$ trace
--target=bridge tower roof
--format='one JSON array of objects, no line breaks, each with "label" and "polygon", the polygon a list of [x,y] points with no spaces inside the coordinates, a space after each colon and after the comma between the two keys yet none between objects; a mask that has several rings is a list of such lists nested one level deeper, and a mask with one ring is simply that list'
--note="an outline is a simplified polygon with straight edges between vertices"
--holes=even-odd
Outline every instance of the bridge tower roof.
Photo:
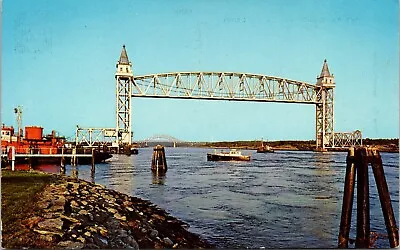
[{"label": "bridge tower roof", "polygon": [[121,52],[120,58],[118,62],[120,64],[125,65],[129,65],[129,61],[125,47],[125,46],[124,44]]},{"label": "bridge tower roof", "polygon": [[327,61],[325,58],[324,62],[321,72],[320,77],[330,77],[331,75],[329,71],[328,64],[327,65]]}]

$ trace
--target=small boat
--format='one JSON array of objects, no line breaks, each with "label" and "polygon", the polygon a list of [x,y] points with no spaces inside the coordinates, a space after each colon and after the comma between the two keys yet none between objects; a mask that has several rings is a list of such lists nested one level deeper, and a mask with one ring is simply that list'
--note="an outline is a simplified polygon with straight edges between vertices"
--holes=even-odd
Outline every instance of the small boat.
[{"label": "small boat", "polygon": [[131,147],[130,149],[130,153],[136,155],[138,154],[138,149],[134,147]]},{"label": "small boat", "polygon": [[222,151],[219,153],[214,152],[214,154],[208,153],[207,154],[207,161],[250,161],[250,155],[243,155],[242,156],[241,151],[237,151],[236,149],[232,149],[228,152],[224,152]]},{"label": "small boat", "polygon": [[264,147],[263,140],[261,140],[261,145],[258,149],[257,147],[257,153],[273,153],[274,151],[270,146],[266,145]]}]

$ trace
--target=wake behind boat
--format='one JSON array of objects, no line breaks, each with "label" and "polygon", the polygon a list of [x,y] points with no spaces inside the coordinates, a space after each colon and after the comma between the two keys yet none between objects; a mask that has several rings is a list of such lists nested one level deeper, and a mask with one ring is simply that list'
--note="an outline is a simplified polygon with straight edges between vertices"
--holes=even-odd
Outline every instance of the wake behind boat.
[{"label": "wake behind boat", "polygon": [[215,150],[214,154],[210,153],[207,153],[207,161],[250,161],[250,155],[242,155],[241,151],[237,151],[236,149],[232,149],[228,152],[224,152],[222,151],[219,153],[218,154]]}]

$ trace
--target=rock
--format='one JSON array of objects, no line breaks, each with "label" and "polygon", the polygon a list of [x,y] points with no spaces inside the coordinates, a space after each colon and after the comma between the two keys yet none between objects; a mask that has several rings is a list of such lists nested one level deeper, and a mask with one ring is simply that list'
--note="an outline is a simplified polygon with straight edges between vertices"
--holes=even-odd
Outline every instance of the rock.
[{"label": "rock", "polygon": [[48,219],[53,219],[55,217],[54,213],[47,213],[43,215],[43,218]]},{"label": "rock", "polygon": [[58,235],[62,237],[63,234],[60,232],[55,232],[43,230],[34,229],[32,230],[42,235]]},{"label": "rock", "polygon": [[139,249],[139,246],[135,239],[131,236],[127,236],[129,237],[125,238],[125,242],[126,242],[128,248]]},{"label": "rock", "polygon": [[59,205],[64,206],[66,201],[65,197],[61,195],[60,195],[56,197],[58,198],[54,201],[54,205]]},{"label": "rock", "polygon": [[92,233],[97,233],[97,229],[94,227],[93,227],[89,226],[91,227],[86,227],[84,228]]},{"label": "rock", "polygon": [[163,240],[164,244],[169,247],[174,245],[174,243],[167,237],[166,236]]},{"label": "rock", "polygon": [[118,237],[127,237],[128,235],[127,231],[125,230],[121,229],[117,231],[116,230],[116,235],[118,235]]},{"label": "rock", "polygon": [[86,210],[81,210],[77,213],[83,215],[88,215],[88,211]]},{"label": "rock", "polygon": [[105,248],[108,247],[108,240],[102,237],[99,236],[95,237],[97,236],[93,237],[94,244],[95,244],[101,248]]},{"label": "rock", "polygon": [[77,240],[83,243],[87,242],[86,241],[85,238],[84,238],[81,236],[77,238]]},{"label": "rock", "polygon": [[150,232],[150,237],[154,238],[158,236],[158,231],[153,229],[151,229]]},{"label": "rock", "polygon": [[40,236],[39,238],[44,241],[51,242],[54,240],[53,235],[46,234],[44,235],[40,235]]},{"label": "rock", "polygon": [[107,208],[107,211],[111,213],[116,214],[117,212],[117,210],[112,208]]},{"label": "rock", "polygon": [[108,230],[103,227],[99,227],[99,232],[101,236],[106,237],[108,234]]},{"label": "rock", "polygon": [[71,222],[74,223],[79,223],[80,225],[80,221],[74,218],[66,216],[62,214],[60,216],[61,218]]},{"label": "rock", "polygon": [[59,242],[57,246],[61,247],[59,248],[77,249],[82,249],[84,246],[84,244],[80,242],[66,241],[62,241],[60,242]]},{"label": "rock", "polygon": [[23,224],[28,228],[32,228],[36,226],[36,225],[43,219],[37,216],[35,216],[30,218],[29,218],[23,221]]},{"label": "rock", "polygon": [[118,213],[114,214],[114,217],[119,220],[126,221],[126,216],[122,216]]},{"label": "rock", "polygon": [[72,207],[79,207],[79,204],[74,200],[73,200],[70,202],[71,206]]},{"label": "rock", "polygon": [[154,214],[151,216],[162,221],[166,220],[165,219],[165,218],[157,214]]},{"label": "rock", "polygon": [[56,218],[54,219],[47,219],[38,223],[38,227],[42,229],[49,229],[47,230],[57,229],[61,230],[62,229],[63,221],[62,222],[61,218]]},{"label": "rock", "polygon": [[46,200],[47,201],[44,201],[37,204],[38,208],[43,209],[49,209],[47,208],[51,207],[52,203],[51,202]]}]

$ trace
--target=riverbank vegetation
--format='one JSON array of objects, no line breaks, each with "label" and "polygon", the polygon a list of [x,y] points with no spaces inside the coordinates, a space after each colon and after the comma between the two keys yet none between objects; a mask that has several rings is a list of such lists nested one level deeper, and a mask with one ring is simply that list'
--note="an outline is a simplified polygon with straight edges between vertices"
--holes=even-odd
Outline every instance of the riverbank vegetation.
[{"label": "riverbank vegetation", "polygon": [[[183,142],[177,143],[177,146],[182,147],[194,147],[217,148],[234,148],[256,150],[261,144],[261,140],[253,140],[251,141],[231,141],[209,142]],[[289,150],[310,151],[315,150],[315,146],[316,144],[315,140],[284,140],[280,141],[264,141],[264,145],[268,145],[272,147],[277,150]],[[363,145],[376,147],[379,151],[384,152],[399,152],[399,138],[387,139],[377,139],[365,138],[362,143]],[[158,142],[153,145],[160,144],[167,146],[172,146],[171,142]],[[346,147],[342,150],[339,148],[334,151],[347,151]],[[149,144],[148,146],[153,146]]]}]

